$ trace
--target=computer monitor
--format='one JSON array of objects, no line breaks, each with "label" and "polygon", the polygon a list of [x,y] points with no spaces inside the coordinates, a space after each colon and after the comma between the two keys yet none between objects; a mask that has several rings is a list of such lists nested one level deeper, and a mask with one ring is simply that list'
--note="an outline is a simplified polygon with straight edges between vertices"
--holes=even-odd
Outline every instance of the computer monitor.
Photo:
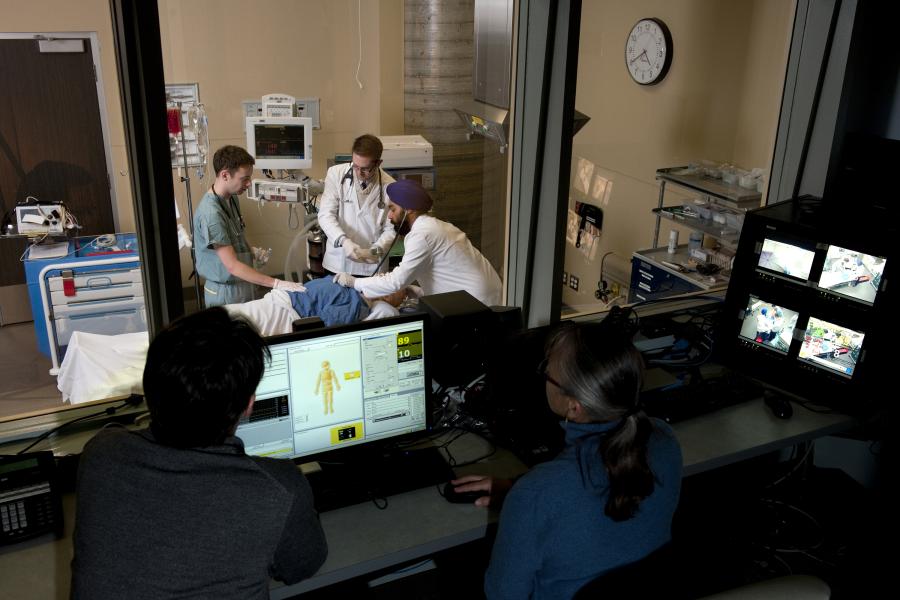
[{"label": "computer monitor", "polygon": [[799,315],[797,311],[750,295],[744,314],[739,335],[742,339],[748,342],[781,354],[788,354]]},{"label": "computer monitor", "polygon": [[820,319],[814,316],[810,316],[803,337],[798,355],[798,359],[815,366],[827,369],[847,378],[852,378],[865,337],[865,333]]},{"label": "computer monitor", "polygon": [[258,387],[252,414],[240,422],[236,434],[243,440],[247,454],[284,458],[316,460],[327,453],[366,444],[382,443],[431,429],[431,382],[427,358],[428,338],[427,315],[409,314],[385,319],[306,331],[266,339],[271,356]]},{"label": "computer monitor", "polygon": [[823,267],[817,281],[819,289],[863,303],[870,306],[874,304],[887,262],[886,258],[865,253],[835,245],[828,245]]},{"label": "computer monitor", "polygon": [[809,277],[815,255],[815,248],[805,248],[800,244],[790,243],[768,238],[763,239],[762,249],[759,256],[758,265],[761,268],[783,277],[804,281]]},{"label": "computer monitor", "polygon": [[246,117],[246,130],[247,150],[256,160],[255,165],[256,169],[270,169],[299,170],[312,168],[312,119],[305,117]]}]

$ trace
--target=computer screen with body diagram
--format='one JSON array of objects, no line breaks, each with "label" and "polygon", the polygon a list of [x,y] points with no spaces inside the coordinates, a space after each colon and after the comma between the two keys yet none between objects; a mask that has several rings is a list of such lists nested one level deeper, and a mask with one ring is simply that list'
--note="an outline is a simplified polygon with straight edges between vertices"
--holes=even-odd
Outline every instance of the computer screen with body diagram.
[{"label": "computer screen with body diagram", "polygon": [[267,339],[271,357],[257,390],[252,414],[240,422],[236,435],[242,439],[248,454],[285,458],[311,457],[334,450],[423,431],[430,427],[430,410],[429,380],[426,371],[426,316],[410,314],[393,318],[279,336]]}]

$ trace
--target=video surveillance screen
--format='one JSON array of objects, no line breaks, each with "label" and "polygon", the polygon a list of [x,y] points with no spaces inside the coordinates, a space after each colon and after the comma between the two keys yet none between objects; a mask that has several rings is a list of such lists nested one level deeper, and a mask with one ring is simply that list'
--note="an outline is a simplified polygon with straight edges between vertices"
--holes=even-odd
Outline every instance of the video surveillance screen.
[{"label": "video surveillance screen", "polygon": [[750,343],[785,354],[789,351],[794,329],[798,319],[798,312],[760,299],[751,295],[746,306],[739,336]]},{"label": "video surveillance screen", "polygon": [[828,247],[825,260],[818,284],[821,289],[868,304],[873,304],[880,285],[883,271],[886,265],[886,259],[833,245]]},{"label": "video surveillance screen", "polygon": [[863,333],[813,317],[810,317],[799,354],[798,359],[835,372],[847,378],[852,377],[856,367],[864,337]]},{"label": "video surveillance screen", "polygon": [[812,250],[805,249],[795,245],[765,238],[758,263],[759,267],[790,277],[806,281],[809,277],[815,254]]}]

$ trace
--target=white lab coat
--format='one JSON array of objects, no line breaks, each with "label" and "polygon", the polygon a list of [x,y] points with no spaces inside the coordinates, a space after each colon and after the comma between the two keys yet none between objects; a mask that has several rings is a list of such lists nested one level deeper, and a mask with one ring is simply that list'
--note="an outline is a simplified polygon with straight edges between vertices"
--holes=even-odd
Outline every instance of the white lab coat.
[{"label": "white lab coat", "polygon": [[400,264],[391,272],[367,279],[356,279],[354,287],[368,297],[380,297],[394,292],[407,286],[417,279],[425,295],[464,290],[487,306],[499,305],[501,301],[501,280],[489,262],[471,243],[463,232],[453,225],[427,215],[420,215],[414,222],[404,240],[405,251]]},{"label": "white lab coat", "polygon": [[[349,178],[343,179],[353,166],[349,163],[332,166],[328,170],[325,180],[325,186],[318,215],[318,221],[327,238],[323,267],[333,272],[346,272],[356,275],[372,275],[377,265],[352,261],[346,256],[342,247],[334,247],[334,243],[344,235],[364,249],[376,246],[387,252],[395,235],[393,226],[387,216],[387,193],[383,195],[385,206],[378,209],[379,196],[378,178],[372,183],[375,187],[367,196],[364,202],[360,205],[355,187]],[[385,188],[395,180],[382,170],[381,175],[381,187]]]}]

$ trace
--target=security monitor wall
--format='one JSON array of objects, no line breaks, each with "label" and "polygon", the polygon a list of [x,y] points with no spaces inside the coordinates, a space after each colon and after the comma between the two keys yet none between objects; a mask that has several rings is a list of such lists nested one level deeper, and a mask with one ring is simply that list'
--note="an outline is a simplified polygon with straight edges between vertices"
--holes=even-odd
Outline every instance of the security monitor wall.
[{"label": "security monitor wall", "polygon": [[814,317],[810,317],[799,353],[798,359],[820,368],[826,369],[848,378],[852,377],[856,367],[865,335],[861,332]]},{"label": "security monitor wall", "polygon": [[882,274],[887,262],[885,258],[871,255],[833,245],[829,245],[821,273],[817,283],[820,289],[871,305],[875,300],[881,281]]},{"label": "security monitor wall", "polygon": [[[854,221],[851,216],[842,220],[823,208],[821,199],[801,197],[748,211],[734,260],[717,345],[724,364],[775,387],[803,397],[820,405],[851,414],[874,405],[895,361],[892,353],[896,316],[890,297],[890,263],[896,237],[892,223]],[[785,325],[779,329],[775,318],[784,319]]]},{"label": "security monitor wall", "polygon": [[763,243],[762,249],[759,257],[758,266],[774,273],[795,279],[806,281],[809,277],[815,255],[814,251],[791,244],[766,238]]},{"label": "security monitor wall", "polygon": [[760,299],[751,295],[745,308],[739,336],[746,343],[785,354],[789,351],[793,334],[798,318],[798,312]]}]

